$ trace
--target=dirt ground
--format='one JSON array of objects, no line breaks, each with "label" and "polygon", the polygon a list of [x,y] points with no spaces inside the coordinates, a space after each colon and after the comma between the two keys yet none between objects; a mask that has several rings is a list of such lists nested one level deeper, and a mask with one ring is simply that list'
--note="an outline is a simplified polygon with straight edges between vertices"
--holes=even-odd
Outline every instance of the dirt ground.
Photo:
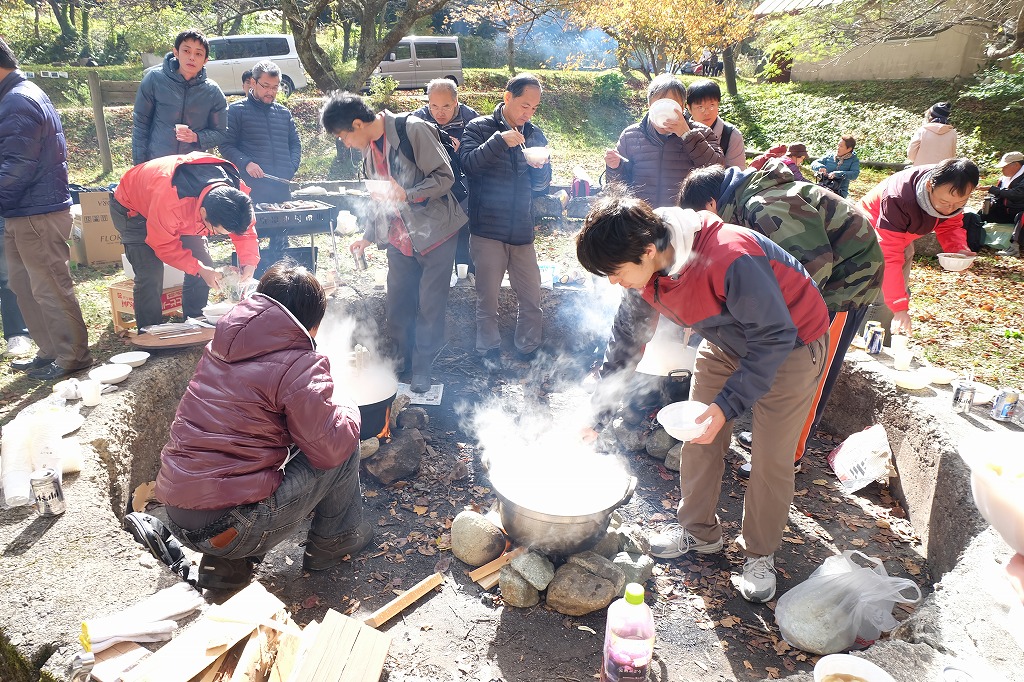
[{"label": "dirt ground", "polygon": [[[383,627],[394,637],[384,679],[391,681],[464,680],[475,682],[545,680],[581,682],[598,676],[605,623],[604,611],[574,619],[540,606],[528,609],[507,608],[468,579],[466,566],[452,556],[448,530],[455,515],[467,506],[488,509],[494,499],[466,418],[477,407],[497,401],[510,410],[549,410],[555,414],[588,399],[579,383],[597,356],[590,352],[540,357],[531,365],[505,354],[505,367],[489,373],[472,351],[472,340],[456,338],[443,350],[434,367],[434,381],[446,384],[443,404],[429,407],[428,452],[416,477],[384,487],[363,472],[364,515],[378,526],[375,542],[364,554],[331,570],[313,574],[301,571],[301,534],[272,551],[258,570],[258,579],[287,604],[300,624],[322,619],[328,607],[362,618],[434,571],[445,574],[444,585]],[[774,604],[752,605],[739,598],[728,578],[743,562],[734,545],[721,555],[658,561],[654,577],[646,586],[657,624],[656,666],[652,680],[741,680],[784,677],[792,671],[810,671],[816,658],[790,648],[781,638],[773,616]],[[850,548],[881,558],[890,574],[913,579],[925,590],[930,583],[917,541],[902,509],[883,486],[872,485],[855,496],[842,493],[824,458],[836,444],[820,433],[796,482],[797,493],[783,544],[776,554],[780,595],[806,578],[825,557]],[[619,510],[624,518],[651,530],[672,519],[679,493],[678,476],[644,453],[625,453],[640,483],[632,500]],[[734,473],[744,459],[739,445],[730,452],[720,509],[729,540],[738,533],[744,487]],[[587,485],[587,472],[567,484]],[[901,621],[909,611],[897,607],[895,614]]]}]

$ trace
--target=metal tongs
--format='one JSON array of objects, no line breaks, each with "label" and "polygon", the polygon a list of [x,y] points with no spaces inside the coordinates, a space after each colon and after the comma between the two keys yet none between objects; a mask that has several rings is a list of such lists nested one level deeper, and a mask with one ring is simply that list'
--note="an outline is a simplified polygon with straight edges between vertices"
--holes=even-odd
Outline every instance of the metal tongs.
[{"label": "metal tongs", "polygon": [[142,331],[159,339],[167,339],[202,334],[204,326],[197,323],[189,323],[166,323],[147,326]]}]

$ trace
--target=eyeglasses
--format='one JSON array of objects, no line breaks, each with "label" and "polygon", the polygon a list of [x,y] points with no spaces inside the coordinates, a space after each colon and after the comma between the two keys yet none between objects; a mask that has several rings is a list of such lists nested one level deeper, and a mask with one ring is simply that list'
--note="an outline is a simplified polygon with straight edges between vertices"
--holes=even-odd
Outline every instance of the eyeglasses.
[{"label": "eyeglasses", "polygon": [[268,92],[276,92],[280,90],[280,84],[268,85],[259,81],[255,81],[259,86]]}]

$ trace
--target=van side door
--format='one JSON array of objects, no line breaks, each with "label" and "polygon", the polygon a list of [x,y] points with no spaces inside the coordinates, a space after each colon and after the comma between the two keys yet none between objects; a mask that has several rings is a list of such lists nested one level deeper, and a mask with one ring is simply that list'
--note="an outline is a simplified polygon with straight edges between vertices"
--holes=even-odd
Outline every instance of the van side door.
[{"label": "van side door", "polygon": [[396,58],[392,61],[382,61],[380,65],[381,71],[381,76],[390,76],[398,82],[400,88],[415,88],[416,72],[410,41],[400,41],[392,51]]},{"label": "van side door", "polygon": [[438,42],[417,40],[413,45],[415,50],[416,82],[416,87],[424,87],[432,80],[443,76],[441,66],[441,61]]},{"label": "van side door", "polygon": [[210,40],[210,50],[209,59],[205,67],[207,78],[216,82],[225,94],[234,94],[242,91],[240,79],[236,84],[233,77],[233,64],[238,62],[235,42],[229,38]]}]

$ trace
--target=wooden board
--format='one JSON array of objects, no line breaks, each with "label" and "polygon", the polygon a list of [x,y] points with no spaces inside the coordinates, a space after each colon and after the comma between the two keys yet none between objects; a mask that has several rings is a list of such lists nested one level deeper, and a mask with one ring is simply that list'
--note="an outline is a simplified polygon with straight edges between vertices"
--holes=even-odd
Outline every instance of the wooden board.
[{"label": "wooden board", "polygon": [[123,672],[149,654],[149,650],[133,642],[120,642],[95,655],[95,662],[92,672],[92,678],[98,682],[115,682],[120,679]]},{"label": "wooden board", "polygon": [[390,636],[379,632],[330,608],[319,628],[316,638],[297,669],[293,670],[289,682],[379,682],[391,640]]},{"label": "wooden board", "polygon": [[386,622],[439,585],[443,582],[443,576],[439,573],[434,573],[421,581],[398,597],[392,600],[373,613],[364,622],[371,627],[376,628]]},{"label": "wooden board", "polygon": [[197,334],[161,339],[149,334],[142,334],[131,336],[130,340],[133,346],[144,349],[166,349],[185,348],[205,345],[213,339],[215,329],[203,328]]},{"label": "wooden board", "polygon": [[[220,607],[249,622],[224,622],[203,618],[199,619],[181,634],[122,676],[122,682],[172,682],[188,680],[203,671],[228,649],[257,629],[256,623],[269,618],[283,608],[284,604],[258,582],[254,582],[233,596]],[[218,646],[209,647],[212,642]]]},{"label": "wooden board", "polygon": [[483,578],[498,571],[512,560],[526,551],[522,546],[505,553],[496,559],[473,570],[468,573],[471,580],[478,582]]}]

